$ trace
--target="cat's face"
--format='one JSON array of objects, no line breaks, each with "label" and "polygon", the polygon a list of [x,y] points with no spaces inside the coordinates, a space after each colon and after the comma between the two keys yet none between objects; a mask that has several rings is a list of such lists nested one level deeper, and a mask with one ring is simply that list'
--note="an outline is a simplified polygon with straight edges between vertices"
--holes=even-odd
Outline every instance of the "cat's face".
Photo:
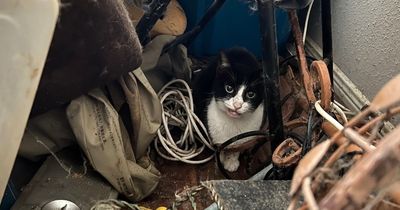
[{"label": "cat's face", "polygon": [[216,79],[213,86],[214,90],[214,96],[216,100],[218,108],[232,118],[240,118],[248,113],[252,113],[259,106],[263,100],[263,85],[259,68],[256,60],[253,62],[244,61],[240,59],[232,60],[233,58],[228,59],[226,55],[222,54],[220,64],[217,68],[217,72]]}]

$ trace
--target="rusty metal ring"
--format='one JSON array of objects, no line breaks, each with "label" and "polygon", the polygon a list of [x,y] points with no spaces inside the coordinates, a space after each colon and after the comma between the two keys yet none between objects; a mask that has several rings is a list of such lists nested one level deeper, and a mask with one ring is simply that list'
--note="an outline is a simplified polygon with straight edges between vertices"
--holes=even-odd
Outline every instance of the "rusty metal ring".
[{"label": "rusty metal ring", "polygon": [[313,81],[314,91],[316,91],[320,88],[321,96],[321,105],[324,110],[329,110],[330,106],[332,93],[331,90],[331,83],[328,69],[324,61],[319,60],[317,61],[313,61],[311,65],[311,73],[312,75],[316,75],[316,79],[315,77],[311,77]]},{"label": "rusty metal ring", "polygon": [[273,163],[278,167],[283,168],[285,168],[293,165],[298,163],[298,162],[301,158],[301,153],[302,149],[301,145],[299,145],[291,138],[289,138],[284,141],[277,147],[273,153],[272,158]]}]

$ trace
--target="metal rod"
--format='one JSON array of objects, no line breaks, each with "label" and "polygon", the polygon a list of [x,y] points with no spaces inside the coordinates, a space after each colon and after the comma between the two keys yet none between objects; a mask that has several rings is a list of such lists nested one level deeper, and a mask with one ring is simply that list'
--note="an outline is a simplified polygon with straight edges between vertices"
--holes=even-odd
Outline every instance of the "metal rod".
[{"label": "metal rod", "polygon": [[172,48],[180,44],[184,44],[188,47],[191,43],[204,28],[208,23],[216,14],[223,5],[224,4],[226,0],[214,0],[214,1],[208,9],[205,14],[197,25],[190,31],[189,31],[178,37],[173,41],[168,44],[164,47],[163,52],[164,53],[168,51]]},{"label": "metal rod", "polygon": [[296,51],[298,58],[299,65],[303,83],[303,85],[305,89],[307,98],[309,102],[314,103],[316,100],[313,90],[307,62],[305,54],[304,45],[302,39],[302,33],[300,27],[296,10],[289,10],[289,17],[295,42],[296,47]]},{"label": "metal rod", "polygon": [[267,124],[269,127],[272,150],[275,150],[284,139],[282,114],[281,110],[279,76],[279,66],[277,46],[275,11],[272,0],[257,0],[259,12],[260,26],[262,49],[262,61],[264,85],[264,109],[262,129],[267,129]]},{"label": "metal rod", "polygon": [[144,14],[143,16],[138,23],[136,27],[136,31],[138,35],[140,42],[143,46],[147,44],[150,40],[149,33],[156,23],[164,14],[168,5],[170,2],[170,0],[155,0],[155,1],[152,6],[151,4],[151,9],[149,13]]},{"label": "metal rod", "polygon": [[332,85],[332,101],[334,100],[333,87],[334,82],[333,81],[333,54],[332,39],[332,35],[331,14],[331,0],[322,0],[321,3],[321,13],[322,31],[323,53],[323,58],[327,65]]}]

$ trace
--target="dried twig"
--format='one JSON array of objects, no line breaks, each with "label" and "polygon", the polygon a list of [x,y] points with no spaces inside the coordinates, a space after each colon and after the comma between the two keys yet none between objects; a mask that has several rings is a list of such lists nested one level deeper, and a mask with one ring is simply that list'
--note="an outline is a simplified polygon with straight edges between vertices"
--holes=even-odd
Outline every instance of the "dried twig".
[{"label": "dried twig", "polygon": [[396,178],[399,167],[400,157],[400,126],[399,126],[385,137],[375,150],[367,154],[349,170],[349,171],[330,191],[323,199],[320,203],[321,209],[328,209],[333,210],[338,209],[359,209],[365,202],[372,191],[391,183]]},{"label": "dried twig", "polygon": [[316,201],[310,186],[311,184],[311,179],[310,177],[306,177],[303,182],[302,186],[302,190],[304,195],[304,197],[308,205],[311,210],[317,210],[319,209]]},{"label": "dried twig", "polygon": [[345,128],[343,132],[347,138],[351,140],[352,142],[356,144],[360,147],[365,151],[370,152],[374,150],[375,148],[375,146],[374,146],[367,142],[369,141],[366,139],[358,133],[352,129],[350,128]]}]

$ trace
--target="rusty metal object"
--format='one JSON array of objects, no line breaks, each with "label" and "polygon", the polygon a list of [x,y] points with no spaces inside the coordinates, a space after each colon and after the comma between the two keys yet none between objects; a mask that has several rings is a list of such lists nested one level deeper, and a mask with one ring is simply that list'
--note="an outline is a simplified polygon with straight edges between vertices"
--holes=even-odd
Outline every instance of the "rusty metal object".
[{"label": "rusty metal object", "polygon": [[325,134],[329,136],[329,137],[333,137],[339,130],[335,127],[329,122],[328,121],[324,121],[321,126]]},{"label": "rusty metal object", "polygon": [[295,128],[302,126],[306,126],[308,121],[303,118],[297,118],[284,124],[285,129],[288,131],[289,131]]},{"label": "rusty metal object", "polygon": [[313,83],[314,91],[320,91],[321,95],[320,96],[321,103],[320,103],[323,109],[327,111],[330,109],[331,97],[332,99],[331,83],[329,74],[328,69],[324,61],[313,61],[311,65],[311,74],[316,76],[313,78]]},{"label": "rusty metal object", "polygon": [[296,10],[289,10],[289,17],[292,28],[293,33],[296,45],[296,51],[298,56],[299,62],[299,66],[301,71],[301,75],[303,80],[303,85],[305,89],[307,98],[310,102],[314,103],[316,100],[313,90],[310,76],[306,59],[303,41],[302,40],[302,34],[299,23]]},{"label": "rusty metal object", "polygon": [[295,109],[296,103],[296,101],[294,97],[292,97],[293,92],[293,88],[290,83],[286,77],[287,76],[280,76],[279,81],[280,79],[279,85],[280,87],[281,103],[283,102],[282,107],[282,111],[283,123],[287,122],[291,117],[292,116]]},{"label": "rusty metal object", "polygon": [[291,90],[292,94],[296,100],[296,104],[295,107],[299,107],[303,110],[306,111],[309,109],[310,105],[310,104],[307,98],[304,93],[302,84],[299,84],[302,82],[298,80],[299,75],[295,75],[290,65],[288,65],[287,68],[287,72],[285,76],[286,80],[285,81],[291,86]]},{"label": "rusty metal object", "polygon": [[273,153],[272,158],[274,165],[281,168],[284,168],[295,165],[300,160],[301,156],[301,152],[302,150],[301,145],[299,145],[291,138],[289,138],[284,141],[277,147]]},{"label": "rusty metal object", "polygon": [[253,147],[259,143],[263,141],[267,141],[267,139],[262,137],[263,138],[258,137],[260,138],[254,138],[252,139],[239,144],[234,144],[230,145],[223,149],[223,151],[228,152],[241,152],[245,150],[249,149]]}]

